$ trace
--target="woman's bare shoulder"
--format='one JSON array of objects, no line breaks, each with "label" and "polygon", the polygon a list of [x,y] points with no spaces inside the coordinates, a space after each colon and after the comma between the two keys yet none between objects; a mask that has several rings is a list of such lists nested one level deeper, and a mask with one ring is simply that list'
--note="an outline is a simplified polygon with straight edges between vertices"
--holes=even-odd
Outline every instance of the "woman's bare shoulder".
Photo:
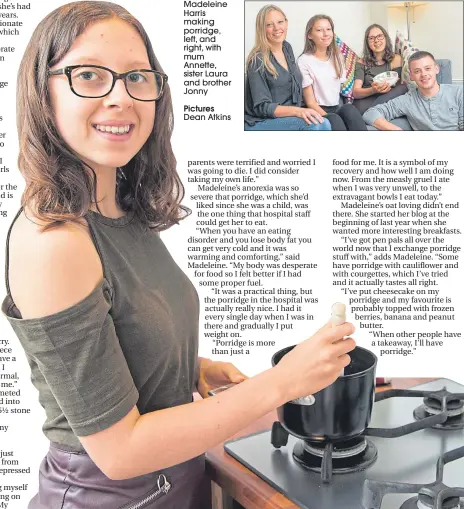
[{"label": "woman's bare shoulder", "polygon": [[81,301],[93,291],[103,278],[102,265],[86,224],[66,223],[42,232],[43,223],[22,212],[12,227],[9,246],[9,280],[11,295],[23,318],[35,318],[59,312]]}]

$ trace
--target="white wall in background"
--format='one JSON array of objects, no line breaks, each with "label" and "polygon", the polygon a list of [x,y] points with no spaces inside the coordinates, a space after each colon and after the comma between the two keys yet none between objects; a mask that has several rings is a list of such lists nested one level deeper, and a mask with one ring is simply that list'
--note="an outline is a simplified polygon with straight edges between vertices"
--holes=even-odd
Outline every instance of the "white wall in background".
[{"label": "white wall in background", "polygon": [[[415,7],[411,13],[410,20],[410,41],[420,49],[431,52],[437,58],[446,58],[452,60],[452,68],[453,80],[463,80],[463,1],[434,1],[422,6]],[[396,33],[396,30],[400,30],[407,34],[405,9],[393,8],[388,8],[389,16],[388,30],[391,35]]]},{"label": "white wall in background", "polygon": [[385,2],[373,1],[372,2],[368,2],[370,6],[370,14],[371,24],[374,23],[380,24],[382,26],[389,32],[393,42],[395,36],[395,32],[391,33],[388,29],[389,20],[388,17],[390,11]]},{"label": "white wall in background", "polygon": [[272,3],[281,8],[286,15],[289,22],[287,41],[291,44],[296,57],[300,55],[303,49],[305,29],[307,22],[314,14],[326,14],[333,18],[336,34],[356,52],[361,52],[364,32],[370,22],[370,2],[322,1],[271,1],[267,2],[249,1],[245,3],[245,54],[247,55],[253,46],[255,38],[255,27],[256,15],[263,6]]}]

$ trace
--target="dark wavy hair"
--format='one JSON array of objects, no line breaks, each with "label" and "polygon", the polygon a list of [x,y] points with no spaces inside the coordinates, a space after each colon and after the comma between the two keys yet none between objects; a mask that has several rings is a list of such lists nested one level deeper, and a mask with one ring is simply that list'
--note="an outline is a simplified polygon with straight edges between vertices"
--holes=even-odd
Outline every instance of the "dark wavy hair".
[{"label": "dark wavy hair", "polygon": [[[18,161],[19,168],[26,182],[26,187],[22,197],[22,205],[27,207],[37,218],[45,222],[44,230],[66,222],[80,222],[92,204],[96,202],[96,175],[93,169],[77,157],[58,132],[51,103],[48,82],[48,70],[62,59],[69,50],[77,37],[91,25],[102,20],[117,18],[127,23],[137,30],[145,44],[150,64],[154,70],[163,71],[155,55],[149,39],[141,23],[122,7],[113,3],[97,1],[77,1],[57,8],[38,24],[27,47],[19,69],[17,85],[17,122],[20,151]],[[171,137],[173,126],[173,115],[170,89],[167,83],[163,94],[157,103],[155,120],[152,132],[140,151],[123,167],[118,172],[116,195],[117,203],[124,212],[134,212],[142,223],[151,229],[164,230],[189,214],[190,210],[180,204],[184,194],[184,189],[176,170],[176,162],[171,145]]]},{"label": "dark wavy hair", "polygon": [[381,30],[385,38],[385,52],[383,58],[385,62],[390,63],[393,61],[395,54],[393,48],[391,39],[387,32],[381,25],[377,24],[371,24],[366,30],[364,38],[363,51],[363,57],[362,57],[364,65],[368,68],[370,68],[376,65],[376,61],[373,53],[369,45],[368,41],[369,33],[373,28],[377,28]]}]

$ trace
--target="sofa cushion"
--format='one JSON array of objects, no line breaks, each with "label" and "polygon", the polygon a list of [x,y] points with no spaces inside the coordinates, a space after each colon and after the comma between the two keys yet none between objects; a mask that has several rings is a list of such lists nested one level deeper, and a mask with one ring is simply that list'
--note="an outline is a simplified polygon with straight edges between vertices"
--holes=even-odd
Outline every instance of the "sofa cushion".
[{"label": "sofa cushion", "polygon": [[420,49],[416,47],[399,31],[397,31],[395,42],[395,52],[401,55],[403,63],[402,66],[401,81],[409,86],[415,86],[415,83],[410,79],[408,62],[411,55]]},{"label": "sofa cushion", "polygon": [[452,84],[452,68],[451,61],[447,59],[437,59],[437,63],[440,70],[437,76],[437,80],[439,84]]}]

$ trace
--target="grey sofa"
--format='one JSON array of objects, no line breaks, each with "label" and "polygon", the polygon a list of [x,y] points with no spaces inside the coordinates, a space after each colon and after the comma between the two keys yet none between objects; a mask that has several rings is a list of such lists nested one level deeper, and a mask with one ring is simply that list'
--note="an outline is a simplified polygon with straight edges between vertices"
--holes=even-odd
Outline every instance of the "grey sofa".
[{"label": "grey sofa", "polygon": [[[439,84],[452,84],[452,72],[451,61],[447,59],[437,59],[437,64],[439,65],[440,71],[437,76],[437,80]],[[412,129],[406,117],[400,117],[392,120],[391,122],[399,127],[403,130],[411,131]],[[369,130],[378,130],[373,126],[368,125],[367,128]]]}]

